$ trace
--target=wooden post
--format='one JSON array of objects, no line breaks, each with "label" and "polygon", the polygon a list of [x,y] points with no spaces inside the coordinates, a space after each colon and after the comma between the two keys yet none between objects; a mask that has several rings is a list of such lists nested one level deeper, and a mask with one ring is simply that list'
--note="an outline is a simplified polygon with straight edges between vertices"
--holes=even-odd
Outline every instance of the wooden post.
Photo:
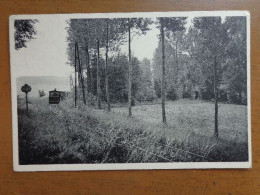
[{"label": "wooden post", "polygon": [[26,110],[27,116],[29,116],[28,103],[28,96],[27,98],[28,92],[26,92]]},{"label": "wooden post", "polygon": [[25,85],[21,87],[21,91],[25,93],[26,95],[26,112],[27,116],[29,116],[28,103],[28,92],[30,92],[32,88],[30,88],[32,87],[27,84],[25,84]]}]

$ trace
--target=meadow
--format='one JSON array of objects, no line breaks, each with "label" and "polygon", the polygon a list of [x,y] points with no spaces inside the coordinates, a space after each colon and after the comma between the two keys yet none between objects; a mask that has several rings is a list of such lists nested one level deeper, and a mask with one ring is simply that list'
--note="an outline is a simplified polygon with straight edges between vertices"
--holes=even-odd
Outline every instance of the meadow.
[{"label": "meadow", "polygon": [[188,100],[167,101],[166,105],[167,119],[167,124],[161,123],[161,109],[160,104],[142,105],[133,106],[133,117],[127,117],[127,107],[113,107],[111,113],[104,110],[99,110],[89,106],[81,106],[74,108],[73,102],[70,98],[57,105],[49,105],[47,98],[36,98],[30,100],[29,108],[30,112],[29,118],[26,116],[24,102],[19,98],[18,105],[19,164],[52,164],[85,163],[122,163],[153,162],[221,162],[248,161],[247,106],[220,103],[219,108],[219,138],[213,138],[214,124],[214,105],[212,102]]}]

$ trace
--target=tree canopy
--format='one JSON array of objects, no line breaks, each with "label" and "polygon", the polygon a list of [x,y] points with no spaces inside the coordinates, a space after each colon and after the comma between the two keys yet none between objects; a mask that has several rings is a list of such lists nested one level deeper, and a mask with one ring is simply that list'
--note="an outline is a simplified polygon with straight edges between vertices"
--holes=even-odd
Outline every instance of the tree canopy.
[{"label": "tree canopy", "polygon": [[[161,34],[159,37],[159,43],[154,53],[153,59],[135,59],[135,63],[130,59],[132,54],[128,52],[128,57],[119,51],[121,43],[129,43],[131,53],[131,41],[133,37],[143,34],[150,30],[150,24],[155,22],[158,28],[163,25],[165,36],[164,44],[165,56],[165,90],[166,99],[171,100],[186,98],[199,98],[209,100],[214,97],[214,57],[216,58],[217,68],[217,74],[216,81],[219,92],[218,96],[220,101],[229,101],[235,103],[246,103],[246,61],[247,57],[246,52],[246,21],[245,17],[197,17],[192,19],[192,25],[186,26],[186,17],[176,17],[174,18],[159,18],[155,21],[148,18],[128,18],[98,19],[73,19],[68,22],[68,46],[69,62],[74,66],[74,43],[77,42],[80,46],[80,53],[83,70],[93,74],[88,76],[88,78],[93,78],[88,87],[94,85],[95,79],[96,59],[97,38],[100,42],[100,49],[105,52],[107,45],[109,51],[107,59],[107,68],[108,82],[111,86],[109,94],[111,95],[111,101],[115,101],[117,91],[114,91],[115,83],[120,80],[121,84],[118,84],[118,91],[121,95],[119,99],[126,101],[125,95],[129,92],[129,82],[127,85],[127,80],[129,80],[129,62],[133,63],[132,84],[133,90],[131,94],[140,101],[144,101],[153,98],[161,98],[162,52]],[[101,80],[101,89],[103,101],[105,92],[105,71],[104,67],[106,63],[105,54],[101,52],[100,60]],[[140,82],[136,89],[134,89],[135,82]],[[130,40],[129,37],[129,26],[130,28]],[[135,80],[136,75],[139,79]],[[97,93],[93,90],[93,94]],[[109,28],[106,28],[107,23]]]},{"label": "tree canopy", "polygon": [[33,39],[37,32],[35,29],[35,23],[39,21],[37,20],[28,19],[24,20],[15,20],[14,22],[15,32],[14,36],[15,42],[15,49],[18,50],[24,47],[26,48],[27,46],[27,42],[28,42],[32,39]]}]

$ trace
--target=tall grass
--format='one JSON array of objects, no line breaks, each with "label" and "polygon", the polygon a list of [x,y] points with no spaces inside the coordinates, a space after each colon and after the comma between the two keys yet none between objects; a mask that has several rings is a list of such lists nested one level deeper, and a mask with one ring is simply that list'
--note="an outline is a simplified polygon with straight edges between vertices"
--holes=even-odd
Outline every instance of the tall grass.
[{"label": "tall grass", "polygon": [[156,125],[145,122],[142,119],[133,117],[130,118],[118,112],[113,112],[107,113],[106,111],[93,109],[88,106],[81,106],[78,108],[74,108],[71,99],[69,99],[57,106],[49,106],[47,100],[33,100],[31,106],[30,115],[28,118],[24,112],[24,107],[18,107],[19,139],[19,154],[20,164],[46,164],[79,163],[119,163],[158,162],[191,162],[210,161],[214,162],[221,161],[248,161],[248,152],[247,143],[239,143],[195,134],[194,132],[181,134],[181,136],[169,136],[167,132],[174,127],[159,123]]}]

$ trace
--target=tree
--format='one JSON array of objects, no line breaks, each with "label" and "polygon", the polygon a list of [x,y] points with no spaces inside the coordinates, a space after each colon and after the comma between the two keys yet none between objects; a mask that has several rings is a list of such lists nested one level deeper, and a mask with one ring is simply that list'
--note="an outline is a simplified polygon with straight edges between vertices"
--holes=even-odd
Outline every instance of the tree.
[{"label": "tree", "polygon": [[[80,60],[79,52],[79,48],[77,43],[75,43],[75,67],[77,67],[77,63],[78,61],[78,66],[79,72],[78,70],[79,79],[81,82],[82,89],[83,101],[86,106],[85,90],[83,76],[83,72]],[[75,86],[75,93],[76,91],[76,84]],[[75,76],[76,78],[76,75]]]},{"label": "tree", "polygon": [[109,19],[106,19],[106,55],[105,70],[105,75],[106,91],[106,96],[107,102],[108,110],[109,112],[111,108],[110,107],[110,98],[109,89],[108,74],[108,55],[109,39]]},{"label": "tree", "polygon": [[115,103],[122,102],[124,103],[128,101],[128,92],[127,88],[128,84],[128,56],[118,53],[118,54],[113,60],[113,66],[110,66],[111,77],[113,78],[115,78],[111,80],[111,88],[110,92],[111,97],[111,101]]},{"label": "tree", "polygon": [[92,29],[90,33],[91,38],[95,40],[96,40],[97,59],[97,105],[100,110],[101,108],[101,96],[100,79],[100,48],[104,46],[105,46],[105,32],[104,28],[106,21],[105,23],[105,19],[90,19],[90,25],[87,27]]},{"label": "tree", "polygon": [[246,104],[247,102],[247,48],[246,35],[247,37],[246,28],[246,17],[227,17],[224,24],[227,31],[227,34],[229,38],[229,41],[225,49],[227,54],[227,58],[225,68],[224,66],[225,71],[223,73],[223,80],[225,84],[226,89],[231,96],[230,101],[241,104]]},{"label": "tree", "polygon": [[166,75],[165,70],[165,42],[164,44],[165,36],[165,31],[169,31],[174,32],[178,31],[182,31],[186,28],[184,26],[186,18],[182,17],[170,18],[164,18],[162,17],[157,19],[159,24],[160,32],[160,38],[162,49],[162,75],[161,90],[162,108],[162,122],[165,123],[166,123],[165,101],[165,91],[166,87],[165,76]]},{"label": "tree", "polygon": [[105,77],[106,99],[108,106],[108,111],[110,111],[110,107],[109,76],[108,67],[109,59],[108,52],[116,50],[118,46],[122,41],[120,40],[123,36],[124,32],[122,28],[120,20],[116,19],[110,19],[74,19],[70,20],[69,24],[68,33],[68,52],[70,62],[74,58],[72,50],[72,46],[76,41],[84,50],[85,48],[86,58],[81,61],[86,64],[87,74],[87,80],[88,92],[94,94],[93,89],[93,68],[91,64],[91,53],[94,53],[97,59],[95,63],[97,71],[96,78],[96,90],[97,102],[98,108],[101,108],[101,95],[100,70],[100,61],[102,57],[102,52],[102,48],[105,48]]},{"label": "tree", "polygon": [[[98,108],[101,108],[100,89],[100,79],[99,75],[100,71],[99,63],[100,59],[100,48],[104,46],[105,44],[104,39],[105,41],[105,31],[103,27],[105,23],[105,19],[71,19],[71,20],[67,22],[69,23],[69,27],[67,28],[68,34],[67,40],[68,42],[68,51],[69,60],[72,64],[74,57],[75,59],[75,54],[73,49],[75,43],[78,43],[79,47],[80,47],[86,50],[86,56],[85,60],[86,68],[88,71],[88,82],[87,86],[91,89],[91,80],[93,79],[90,63],[89,49],[95,53],[98,53],[94,55],[97,57],[97,72],[96,77],[97,77],[96,81],[97,91],[97,102]],[[84,62],[84,58],[82,58],[82,62]],[[82,73],[84,69],[82,65]],[[80,71],[75,69],[75,71]],[[82,89],[83,93],[84,89]],[[85,86],[80,86],[83,87]]]},{"label": "tree", "polygon": [[165,106],[165,53],[164,48],[165,50],[164,40],[165,36],[164,33],[165,23],[164,18],[161,18],[160,21],[160,32],[162,48],[162,78],[161,91],[162,107],[162,122],[165,123],[166,123],[166,119]]},{"label": "tree", "polygon": [[107,108],[108,112],[111,110],[110,103],[109,81],[109,75],[108,68],[109,56],[108,58],[109,49],[112,51],[118,50],[118,46],[120,45],[121,41],[120,39],[123,39],[123,32],[119,30],[122,27],[118,26],[121,24],[120,20],[116,19],[109,19],[107,18],[105,22],[106,29],[105,34],[105,50],[106,48],[105,55],[105,82],[106,94]]},{"label": "tree", "polygon": [[118,28],[122,31],[119,32],[123,33],[127,32],[128,36],[128,58],[129,62],[128,68],[129,72],[128,77],[128,115],[131,116],[132,116],[132,108],[131,110],[132,104],[132,100],[133,102],[132,95],[132,76],[133,78],[132,69],[132,60],[131,47],[132,35],[131,30],[134,29],[135,29],[134,35],[139,34],[137,35],[145,34],[149,30],[149,26],[152,22],[150,19],[146,18],[127,18],[125,19],[118,19],[117,21],[119,25],[122,28]]},{"label": "tree", "polygon": [[97,83],[97,104],[99,109],[101,109],[100,89],[100,66],[99,68],[100,64],[100,41],[101,40],[97,39],[97,79],[96,77]]},{"label": "tree", "polygon": [[[109,45],[111,50],[112,50],[116,48],[116,44],[112,44],[115,42],[119,39],[121,32],[116,30],[119,28],[116,26],[117,20],[113,19],[112,20],[107,18],[105,21],[102,21],[102,19],[97,19],[97,21],[101,21],[102,22],[98,24],[99,27],[103,25],[105,25],[105,29],[103,36],[101,32],[100,36],[102,41],[104,41],[105,50],[105,84],[106,92],[107,110],[109,111],[111,110],[110,105],[110,99],[109,86],[108,59]],[[100,101],[100,96],[98,92],[99,103]],[[98,50],[98,57],[99,55],[99,48]],[[98,69],[97,69],[99,73],[99,70],[98,66],[97,66]],[[98,60],[97,62],[97,65],[99,64]],[[100,85],[97,90],[98,90],[99,93],[99,89]],[[99,104],[98,103],[100,109],[100,102]],[[99,75],[98,73],[97,76]]]},{"label": "tree", "polygon": [[[86,104],[85,95],[84,82],[82,74],[83,74],[83,68],[82,64],[83,59],[80,59],[80,57],[79,52],[80,54],[79,48],[82,47],[82,31],[83,25],[76,19],[72,19],[68,21],[69,26],[67,29],[68,35],[67,39],[68,45],[67,54],[68,52],[68,58],[70,62],[71,65],[74,66],[74,75],[75,79],[74,83],[75,83],[74,89],[75,95],[75,108],[77,105],[77,91],[80,89],[77,89],[77,74],[78,76],[78,84],[80,84],[79,80],[80,82],[81,80],[82,96],[84,104]],[[81,60],[81,64],[80,62]]]},{"label": "tree", "polygon": [[212,84],[213,83],[214,94],[215,114],[215,119],[214,136],[218,138],[218,104],[219,88],[222,74],[220,73],[223,71],[222,67],[226,60],[226,53],[225,49],[228,43],[228,39],[227,32],[220,17],[202,17],[198,18],[194,18],[194,27],[199,31],[197,31],[199,39],[198,40],[200,41],[196,48],[197,50],[196,57],[198,61],[202,61],[206,62],[207,66],[206,70],[207,70],[206,74]]},{"label": "tree", "polygon": [[86,53],[86,61],[87,77],[87,89],[88,93],[92,93],[92,84],[91,86],[92,79],[91,79],[92,77],[91,72],[90,61],[90,57],[88,43],[86,43],[86,49],[85,47]]},{"label": "tree", "polygon": [[28,42],[32,39],[34,39],[34,34],[35,36],[37,32],[35,29],[35,23],[39,21],[37,20],[27,19],[29,20],[15,20],[14,22],[15,32],[14,36],[15,42],[15,49],[18,50],[24,47],[26,48],[27,46],[27,42]]},{"label": "tree", "polygon": [[138,77],[138,81],[139,83],[137,87],[138,87],[136,98],[139,101],[153,101],[151,100],[155,99],[155,94],[154,90],[152,74],[151,69],[151,64],[149,59],[145,58],[140,62],[140,70],[136,73],[134,74],[139,74]]}]

